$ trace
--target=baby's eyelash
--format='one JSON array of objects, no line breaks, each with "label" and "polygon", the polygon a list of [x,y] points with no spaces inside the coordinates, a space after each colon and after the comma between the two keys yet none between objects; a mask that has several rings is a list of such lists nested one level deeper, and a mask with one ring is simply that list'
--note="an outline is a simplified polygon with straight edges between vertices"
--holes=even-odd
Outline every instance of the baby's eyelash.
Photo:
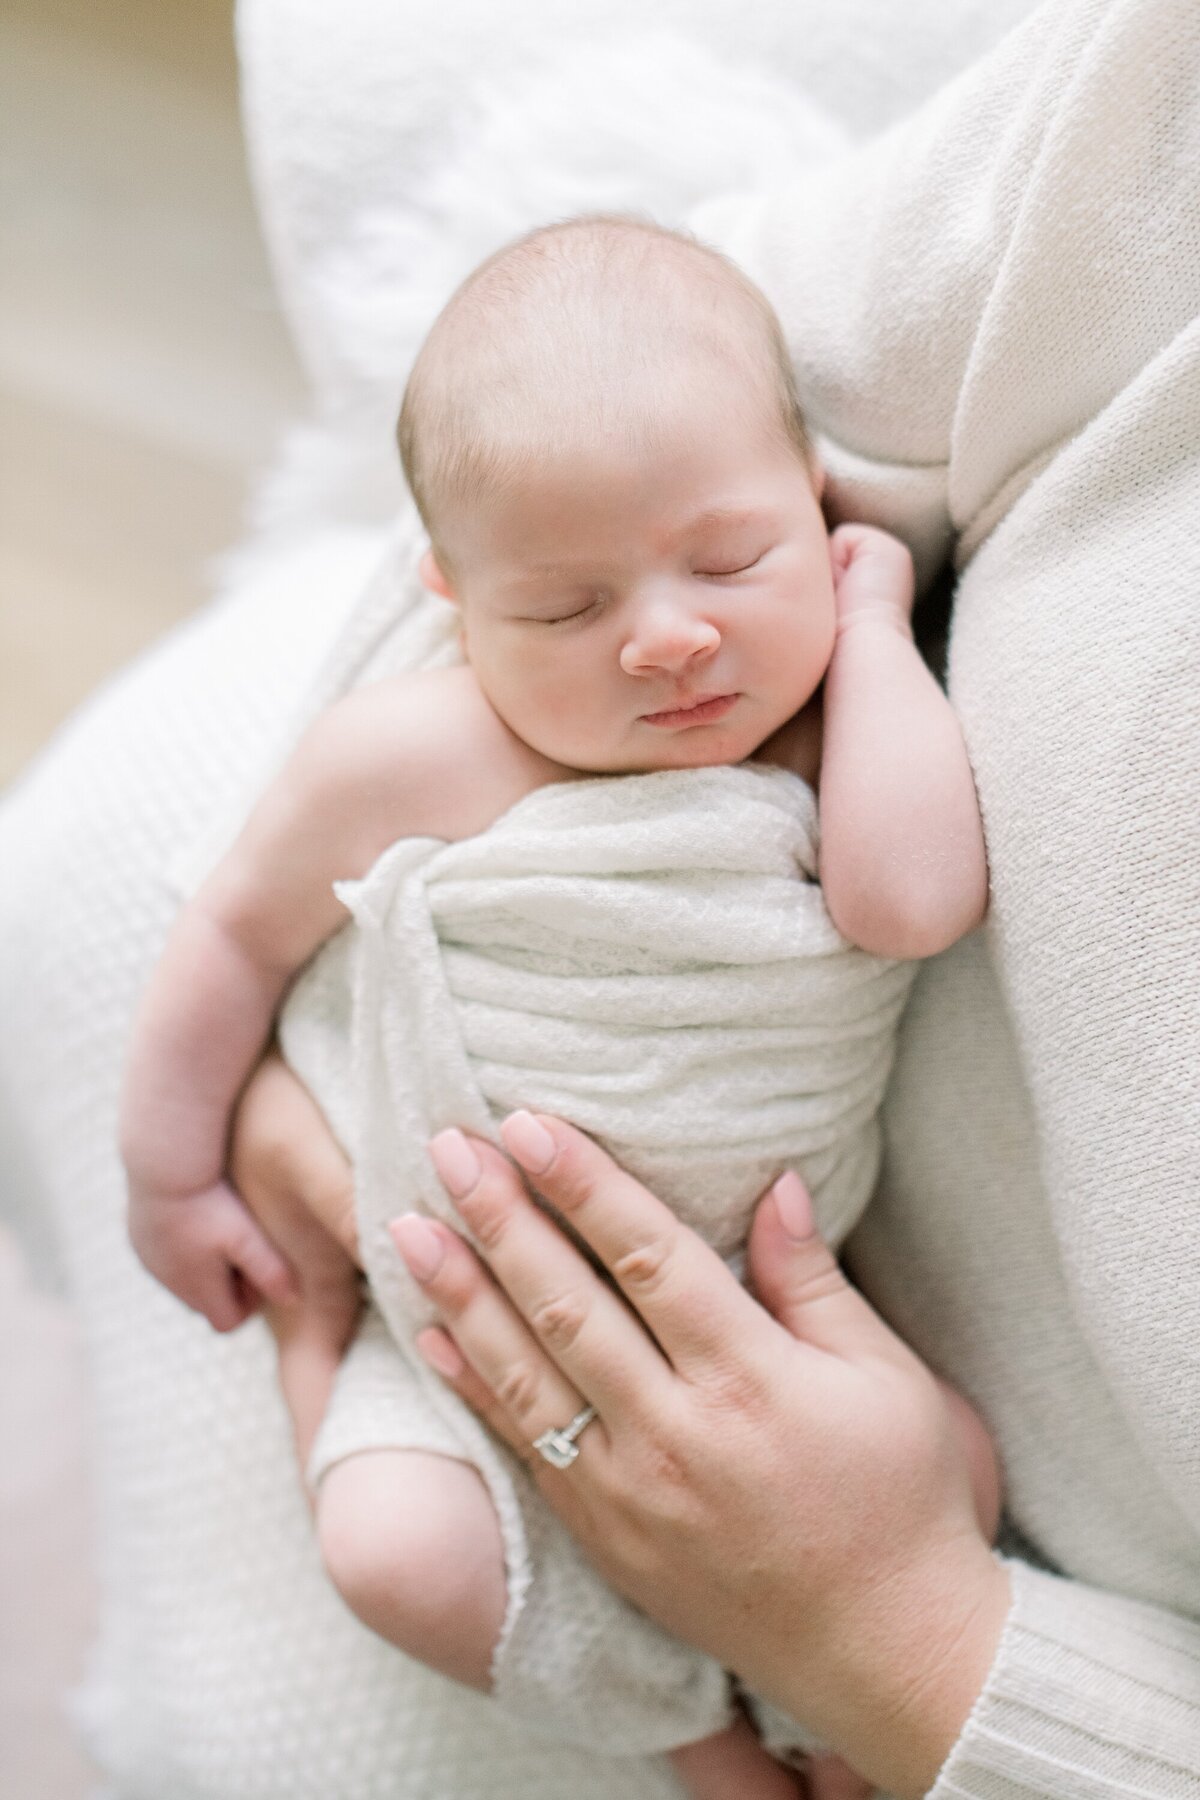
[{"label": "baby's eyelash", "polygon": [[597,610],[603,603],[602,598],[598,597],[572,612],[559,615],[534,617],[530,622],[545,625],[559,625],[582,619]]},{"label": "baby's eyelash", "polygon": [[747,572],[756,566],[762,560],[765,551],[748,562],[731,569],[710,569],[693,571],[699,576],[711,579],[725,578]]},{"label": "baby's eyelash", "polygon": [[603,612],[609,604],[613,597],[612,593],[607,589],[599,587],[590,591],[590,596],[572,612],[560,615],[551,622],[564,624],[582,620]]}]

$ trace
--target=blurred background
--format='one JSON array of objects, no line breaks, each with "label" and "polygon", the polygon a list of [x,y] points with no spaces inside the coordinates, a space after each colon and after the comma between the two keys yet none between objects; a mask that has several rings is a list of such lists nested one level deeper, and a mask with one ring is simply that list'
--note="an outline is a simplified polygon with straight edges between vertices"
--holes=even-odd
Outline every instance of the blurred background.
[{"label": "blurred background", "polygon": [[[206,598],[208,561],[238,538],[247,492],[285,421],[301,408],[302,386],[275,303],[246,178],[238,115],[231,0],[4,0],[0,7],[0,787],[12,778],[87,691]],[[17,1245],[0,1230],[0,1800],[83,1800],[89,1779],[60,1715],[60,1697],[77,1674],[92,1608],[80,1357],[67,1309],[35,1288]]]}]

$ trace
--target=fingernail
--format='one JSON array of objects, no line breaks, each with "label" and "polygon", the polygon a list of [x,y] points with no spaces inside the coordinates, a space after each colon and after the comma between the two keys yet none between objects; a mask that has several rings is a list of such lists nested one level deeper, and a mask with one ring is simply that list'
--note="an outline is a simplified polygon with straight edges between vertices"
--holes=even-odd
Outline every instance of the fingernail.
[{"label": "fingernail", "polygon": [[416,1346],[423,1359],[439,1374],[448,1379],[458,1379],[465,1367],[465,1362],[457,1348],[445,1334],[439,1331],[431,1330],[419,1334],[415,1340]]},{"label": "fingernail", "polygon": [[502,1140],[517,1162],[530,1173],[537,1174],[544,1173],[553,1161],[556,1153],[556,1147],[550,1132],[526,1110],[522,1109],[510,1115],[500,1127]]},{"label": "fingernail", "polygon": [[445,1244],[439,1233],[429,1221],[411,1212],[391,1222],[388,1228],[394,1242],[409,1271],[418,1282],[428,1282],[442,1265],[445,1253]]},{"label": "fingernail", "polygon": [[795,1241],[803,1241],[814,1235],[815,1223],[811,1199],[803,1183],[793,1171],[786,1171],[775,1183],[772,1191],[780,1221],[786,1234]]},{"label": "fingernail", "polygon": [[449,1128],[436,1135],[429,1143],[429,1153],[439,1176],[448,1193],[456,1199],[466,1195],[477,1183],[481,1174],[481,1166],[477,1155],[461,1131],[456,1128]]}]

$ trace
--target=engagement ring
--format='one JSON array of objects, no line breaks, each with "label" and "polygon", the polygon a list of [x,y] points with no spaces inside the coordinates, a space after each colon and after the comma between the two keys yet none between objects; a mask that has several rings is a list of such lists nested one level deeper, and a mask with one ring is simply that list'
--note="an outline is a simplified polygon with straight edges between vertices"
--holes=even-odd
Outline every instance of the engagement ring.
[{"label": "engagement ring", "polygon": [[576,1441],[589,1423],[597,1417],[596,1407],[589,1405],[584,1408],[563,1428],[552,1428],[546,1431],[535,1440],[532,1446],[546,1462],[558,1469],[565,1469],[575,1460],[579,1453]]}]

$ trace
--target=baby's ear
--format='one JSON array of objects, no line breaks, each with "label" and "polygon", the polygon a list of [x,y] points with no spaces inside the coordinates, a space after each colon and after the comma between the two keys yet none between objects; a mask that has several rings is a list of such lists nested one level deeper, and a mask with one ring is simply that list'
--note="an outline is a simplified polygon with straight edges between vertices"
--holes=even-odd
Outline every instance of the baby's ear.
[{"label": "baby's ear", "polygon": [[431,548],[424,553],[419,564],[418,573],[420,581],[426,589],[439,595],[457,605],[457,597]]}]

